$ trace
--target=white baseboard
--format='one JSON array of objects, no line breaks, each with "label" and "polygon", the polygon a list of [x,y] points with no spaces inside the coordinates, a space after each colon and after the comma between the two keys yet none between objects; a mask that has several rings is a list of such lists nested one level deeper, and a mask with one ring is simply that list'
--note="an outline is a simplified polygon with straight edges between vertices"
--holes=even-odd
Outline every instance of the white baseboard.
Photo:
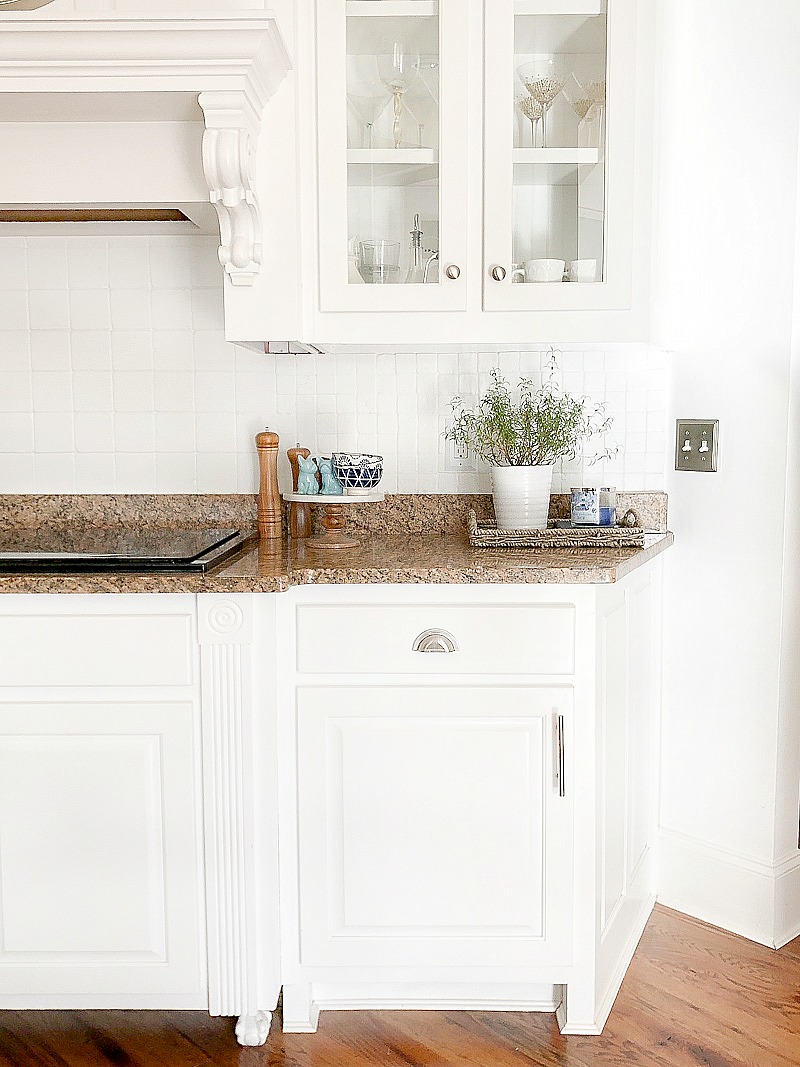
[{"label": "white baseboard", "polygon": [[620,957],[606,990],[599,1003],[596,1019],[596,1023],[599,1028],[594,1032],[601,1033],[608,1019],[623,981],[648,922],[656,901],[655,895],[650,895],[643,902]]},{"label": "white baseboard", "polygon": [[658,900],[661,904],[769,947],[780,947],[800,933],[800,853],[777,864],[766,863],[710,844],[670,830],[661,829],[658,842]]},{"label": "white baseboard", "polygon": [[776,867],[775,896],[774,944],[777,949],[782,947],[800,935],[800,853],[790,857]]},{"label": "white baseboard", "polygon": [[333,1010],[465,1010],[554,1012],[561,999],[560,987],[547,984],[541,985],[442,983],[313,983],[313,1001],[318,1008]]}]

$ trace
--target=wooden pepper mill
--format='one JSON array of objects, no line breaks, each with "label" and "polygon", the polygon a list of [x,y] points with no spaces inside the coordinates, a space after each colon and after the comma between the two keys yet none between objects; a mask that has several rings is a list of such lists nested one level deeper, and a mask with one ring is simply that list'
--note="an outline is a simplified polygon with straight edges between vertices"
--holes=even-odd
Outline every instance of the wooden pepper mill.
[{"label": "wooden pepper mill", "polygon": [[[301,539],[308,538],[312,532],[312,517],[311,508],[308,504],[290,503],[289,527],[290,535],[293,539]],[[298,446],[287,450],[292,476],[292,492],[297,493],[299,473],[299,457],[306,459],[310,456],[310,450],[302,447]]]},{"label": "wooden pepper mill", "polygon": [[258,524],[259,536],[266,540],[280,540],[282,536],[282,515],[281,502],[278,484],[277,464],[279,441],[279,436],[267,430],[255,436],[258,451],[260,472],[260,486],[258,502]]}]

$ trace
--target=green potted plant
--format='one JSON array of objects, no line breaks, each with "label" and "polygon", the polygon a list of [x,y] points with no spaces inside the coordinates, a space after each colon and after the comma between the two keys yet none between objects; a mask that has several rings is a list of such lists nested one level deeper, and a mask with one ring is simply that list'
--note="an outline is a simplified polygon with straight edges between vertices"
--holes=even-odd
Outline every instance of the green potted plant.
[{"label": "green potted plant", "polygon": [[502,529],[546,529],[554,465],[560,458],[574,458],[585,440],[608,430],[611,424],[602,405],[594,405],[585,397],[577,398],[561,391],[552,378],[537,387],[531,379],[521,378],[516,398],[499,370],[493,369],[491,385],[474,409],[467,409],[459,396],[453,402],[454,419],[444,436],[464,452],[470,452],[491,466],[493,498],[498,527]]}]

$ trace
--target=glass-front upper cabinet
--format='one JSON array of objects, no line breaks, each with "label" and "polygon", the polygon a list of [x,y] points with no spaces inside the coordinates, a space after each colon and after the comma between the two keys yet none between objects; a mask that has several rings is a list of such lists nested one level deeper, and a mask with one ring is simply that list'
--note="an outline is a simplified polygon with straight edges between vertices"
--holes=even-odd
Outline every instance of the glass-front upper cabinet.
[{"label": "glass-front upper cabinet", "polygon": [[485,0],[485,241],[484,310],[581,310],[622,309],[630,305],[633,204],[636,33],[635,0]]},{"label": "glass-front upper cabinet", "polygon": [[459,115],[459,88],[464,86],[468,31],[459,0],[317,0],[318,74],[320,301],[322,311],[418,311],[463,310],[466,306],[466,155],[468,148],[463,115]]}]

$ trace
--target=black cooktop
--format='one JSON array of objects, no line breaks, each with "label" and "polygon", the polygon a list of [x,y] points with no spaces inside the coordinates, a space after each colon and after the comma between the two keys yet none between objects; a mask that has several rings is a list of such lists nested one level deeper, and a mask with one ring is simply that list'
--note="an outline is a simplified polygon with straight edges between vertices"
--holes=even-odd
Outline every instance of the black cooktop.
[{"label": "black cooktop", "polygon": [[153,571],[204,572],[238,551],[248,538],[237,529],[203,529],[181,530],[155,528],[134,531],[98,529],[80,530],[53,530],[43,529],[0,532],[0,572],[95,572],[99,571],[132,572]]}]

